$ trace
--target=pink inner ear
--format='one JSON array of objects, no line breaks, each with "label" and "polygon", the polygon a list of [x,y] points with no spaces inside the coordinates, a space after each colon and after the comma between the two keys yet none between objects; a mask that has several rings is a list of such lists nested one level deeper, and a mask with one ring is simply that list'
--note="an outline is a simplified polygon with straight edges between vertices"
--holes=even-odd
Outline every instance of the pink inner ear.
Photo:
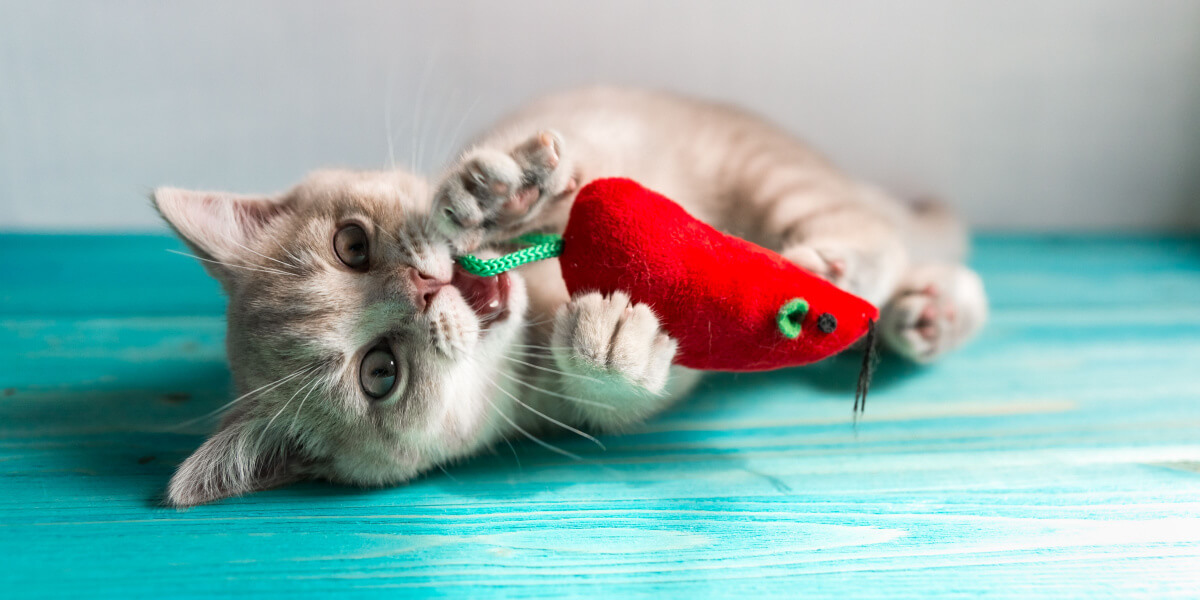
[{"label": "pink inner ear", "polygon": [[192,191],[164,188],[155,191],[154,200],[161,213],[189,244],[194,248],[220,261],[235,261],[246,252],[245,247],[252,245],[265,228],[272,222],[291,211],[291,200],[286,197],[247,196],[217,192]]},{"label": "pink inner ear", "polygon": [[248,237],[254,237],[273,220],[287,212],[290,203],[274,200],[236,200],[233,202],[234,218],[238,221],[237,226],[246,233]]}]

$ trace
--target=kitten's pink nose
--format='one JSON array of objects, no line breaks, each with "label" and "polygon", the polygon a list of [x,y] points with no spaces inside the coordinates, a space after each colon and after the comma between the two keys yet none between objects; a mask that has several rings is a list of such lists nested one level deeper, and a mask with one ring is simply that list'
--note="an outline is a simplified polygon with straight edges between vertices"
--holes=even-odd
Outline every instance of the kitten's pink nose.
[{"label": "kitten's pink nose", "polygon": [[415,267],[408,267],[409,278],[413,285],[413,301],[418,311],[424,312],[432,302],[434,298],[441,289],[451,282],[447,279],[444,280],[428,274]]}]

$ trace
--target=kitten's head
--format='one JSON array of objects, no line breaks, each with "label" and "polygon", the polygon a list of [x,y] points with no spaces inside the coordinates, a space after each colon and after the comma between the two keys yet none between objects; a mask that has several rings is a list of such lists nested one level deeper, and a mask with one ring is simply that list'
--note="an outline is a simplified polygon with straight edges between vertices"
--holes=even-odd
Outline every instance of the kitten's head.
[{"label": "kitten's head", "polygon": [[318,172],[287,193],[273,198],[159,188],[153,196],[158,209],[229,295],[227,352],[239,398],[230,406],[218,431],[179,467],[167,491],[170,504],[188,506],[313,476],[356,484],[377,485],[405,480],[434,464],[471,451],[494,437],[497,405],[492,386],[504,364],[502,351],[518,333],[527,301],[523,282],[515,275],[481,279],[456,269],[446,246],[429,225],[430,194],[424,181],[402,172]]}]

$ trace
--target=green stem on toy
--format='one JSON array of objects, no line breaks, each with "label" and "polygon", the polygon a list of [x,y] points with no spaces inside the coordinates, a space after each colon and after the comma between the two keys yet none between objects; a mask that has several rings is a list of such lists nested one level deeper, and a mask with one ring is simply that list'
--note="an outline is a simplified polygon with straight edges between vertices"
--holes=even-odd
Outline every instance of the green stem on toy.
[{"label": "green stem on toy", "polygon": [[532,233],[517,237],[517,242],[531,245],[511,253],[492,259],[482,259],[469,255],[464,255],[457,258],[458,263],[468,272],[474,275],[484,277],[493,276],[529,263],[549,258],[557,257],[562,254],[563,244],[561,235]]}]

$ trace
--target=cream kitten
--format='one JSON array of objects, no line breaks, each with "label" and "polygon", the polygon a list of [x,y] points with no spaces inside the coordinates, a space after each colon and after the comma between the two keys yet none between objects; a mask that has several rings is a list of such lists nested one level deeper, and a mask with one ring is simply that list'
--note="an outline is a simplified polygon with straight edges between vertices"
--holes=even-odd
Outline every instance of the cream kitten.
[{"label": "cream kitten", "polygon": [[227,347],[239,397],[228,410],[218,431],[181,465],[168,487],[168,503],[185,507],[313,476],[365,486],[394,484],[509,437],[539,438],[556,430],[612,430],[635,424],[669,405],[695,384],[700,374],[671,365],[676,343],[660,330],[654,312],[622,295],[569,297],[553,260],[493,278],[475,278],[456,268],[451,257],[460,252],[488,253],[498,243],[531,229],[562,232],[574,191],[593,178],[627,176],[682,203],[691,213],[717,227],[773,249],[841,286],[882,306],[881,336],[894,351],[918,361],[930,361],[976,334],[987,314],[980,278],[959,263],[964,245],[962,228],[936,208],[913,208],[845,177],[807,147],[760,119],[731,108],[660,93],[599,87],[548,97],[513,115],[475,143],[435,186],[405,172],[318,172],[284,195],[256,197],[160,188],[153,196],[158,209],[229,295]]}]

